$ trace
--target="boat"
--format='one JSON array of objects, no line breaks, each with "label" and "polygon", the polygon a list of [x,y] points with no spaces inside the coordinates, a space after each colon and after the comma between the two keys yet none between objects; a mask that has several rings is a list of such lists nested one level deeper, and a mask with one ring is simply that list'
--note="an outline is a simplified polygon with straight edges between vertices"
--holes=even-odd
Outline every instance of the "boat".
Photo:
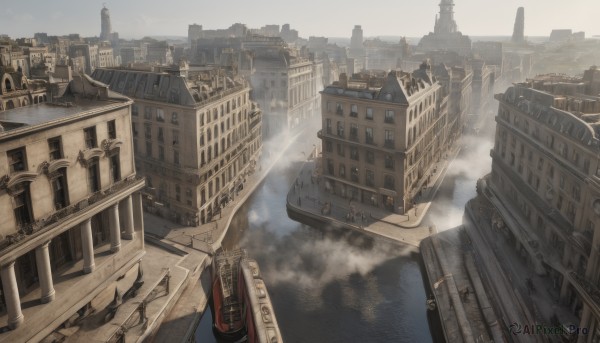
[{"label": "boat", "polygon": [[265,284],[260,274],[260,270],[256,261],[247,257],[245,250],[241,249],[230,251],[218,251],[214,257],[212,265],[213,277],[213,304],[214,316],[213,331],[222,340],[233,342],[264,343],[282,343],[283,341]]}]

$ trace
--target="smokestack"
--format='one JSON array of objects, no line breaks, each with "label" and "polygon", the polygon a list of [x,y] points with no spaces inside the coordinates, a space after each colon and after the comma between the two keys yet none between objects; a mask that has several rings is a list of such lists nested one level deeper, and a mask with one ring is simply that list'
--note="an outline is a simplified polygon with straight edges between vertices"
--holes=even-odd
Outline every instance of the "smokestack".
[{"label": "smokestack", "polygon": [[524,35],[524,7],[519,7],[517,11],[516,17],[514,25],[514,29],[512,37],[512,42],[514,43],[521,44],[525,42]]}]

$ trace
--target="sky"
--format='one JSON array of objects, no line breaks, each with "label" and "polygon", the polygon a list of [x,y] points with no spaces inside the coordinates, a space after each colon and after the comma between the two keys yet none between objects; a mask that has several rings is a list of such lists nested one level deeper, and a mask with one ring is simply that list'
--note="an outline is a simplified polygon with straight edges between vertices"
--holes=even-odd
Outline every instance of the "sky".
[{"label": "sky", "polygon": [[[361,24],[365,37],[384,36],[420,37],[432,31],[440,0],[380,0],[371,2],[367,0],[303,0],[299,1],[277,0],[219,0],[215,1],[199,0],[127,0],[113,1],[105,0],[110,12],[113,31],[119,32],[120,38],[140,38],[144,36],[187,36],[188,24],[197,23],[208,29],[226,28],[237,22],[244,23],[250,28],[258,28],[266,24],[290,24],[292,29],[297,29],[302,36],[350,37],[353,26]],[[455,17],[460,31],[470,36],[511,36],[517,8],[521,6],[525,7],[525,36],[548,36],[552,29],[570,29],[587,32],[585,36],[600,35],[600,25],[594,20],[600,12],[600,0],[455,0]],[[3,9],[0,13],[0,34],[7,34],[13,38],[30,37],[37,32],[45,32],[52,36],[79,32],[82,36],[98,36],[100,32],[100,12],[104,2],[85,0],[25,0],[13,1],[3,0]]]}]

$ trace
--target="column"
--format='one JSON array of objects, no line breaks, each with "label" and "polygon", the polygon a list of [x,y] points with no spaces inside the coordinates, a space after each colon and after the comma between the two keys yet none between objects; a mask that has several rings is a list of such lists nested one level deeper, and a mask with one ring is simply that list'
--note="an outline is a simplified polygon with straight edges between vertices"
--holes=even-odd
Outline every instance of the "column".
[{"label": "column", "polygon": [[0,268],[0,279],[1,277],[8,317],[8,325],[11,329],[15,329],[23,323],[24,317],[21,311],[21,306],[17,283],[15,273],[14,266],[15,262],[13,261],[5,265]]},{"label": "column", "polygon": [[119,205],[120,207],[119,211],[120,211],[124,220],[123,224],[124,228],[123,238],[126,239],[131,240],[135,237],[134,226],[134,218],[132,202],[132,195],[126,197],[123,201],[121,201]]},{"label": "column", "polygon": [[49,251],[48,247],[51,241],[47,241],[40,246],[36,248],[35,252],[36,258],[37,268],[41,291],[41,303],[48,303],[55,299],[55,291],[53,287],[53,283],[51,266],[50,261]]},{"label": "column", "polygon": [[84,263],[83,268],[84,273],[91,273],[95,269],[93,241],[91,223],[91,219],[88,219],[81,223],[80,226],[82,241],[83,259]]},{"label": "column", "polygon": [[[137,192],[132,195],[133,208],[134,224],[134,230],[139,231],[142,236],[143,236],[143,226],[144,228],[143,219],[143,212],[142,197],[141,192]],[[144,242],[142,239],[142,244],[143,246]]]},{"label": "column", "polygon": [[121,233],[119,220],[118,203],[108,208],[109,220],[110,234],[110,238],[111,244],[110,249],[111,253],[115,253],[120,251],[121,245]]}]

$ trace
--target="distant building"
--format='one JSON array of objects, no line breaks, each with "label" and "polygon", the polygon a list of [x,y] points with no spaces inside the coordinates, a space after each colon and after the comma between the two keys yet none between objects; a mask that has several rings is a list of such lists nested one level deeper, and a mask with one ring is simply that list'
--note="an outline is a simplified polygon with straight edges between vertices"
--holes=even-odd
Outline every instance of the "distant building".
[{"label": "distant building", "polygon": [[436,16],[434,31],[423,37],[418,44],[418,49],[421,51],[446,50],[455,52],[462,56],[469,56],[471,52],[471,41],[469,37],[464,35],[460,32],[454,19],[454,13],[453,9],[454,5],[453,0],[441,0],[439,18]]},{"label": "distant building", "polygon": [[101,11],[101,28],[100,39],[103,40],[110,40],[112,37],[112,29],[109,10],[104,6]]},{"label": "distant building", "polygon": [[173,47],[169,45],[165,40],[161,42],[151,43],[147,45],[147,51],[146,62],[152,64],[165,65],[169,65],[173,64],[173,60],[172,51]]},{"label": "distant building", "polygon": [[326,87],[322,92],[322,130],[317,134],[322,141],[323,153],[322,165],[324,181],[323,186],[328,191],[355,201],[378,206],[400,214],[413,207],[421,191],[427,184],[437,161],[443,158],[451,147],[451,139],[459,134],[451,131],[457,128],[448,126],[448,97],[442,96],[443,89],[434,76],[428,63],[423,63],[419,69],[412,73],[393,71],[374,74],[360,73],[348,78],[344,75],[340,76],[340,81]]},{"label": "distant building", "polygon": [[585,32],[574,32],[570,29],[553,29],[550,34],[549,41],[556,43],[574,41],[581,41],[585,40]]},{"label": "distant building", "polygon": [[600,99],[597,93],[589,91],[600,87],[596,69],[589,69],[583,78],[554,74],[542,75],[510,87],[503,93],[496,96],[499,103],[494,147],[492,151],[492,173],[485,178],[494,208],[492,226],[503,233],[523,258],[527,266],[538,275],[547,275],[548,290],[557,297],[545,300],[536,297],[535,304],[545,301],[556,308],[560,323],[570,322],[574,316],[580,321],[572,323],[590,330],[584,341],[595,341],[599,338],[600,302],[597,296],[600,292],[600,255],[596,247],[600,237],[600,165],[597,157],[600,152]]},{"label": "distant building", "polygon": [[302,55],[295,49],[287,48],[282,40],[278,38],[278,40],[265,41],[245,42],[244,47],[253,53],[253,66],[254,72],[251,77],[251,82],[253,89],[253,97],[260,105],[264,112],[263,134],[265,138],[270,138],[285,130],[292,129],[300,125],[304,120],[320,113],[320,96],[318,92],[322,88],[323,65],[317,60]]},{"label": "distant building", "polygon": [[185,67],[140,71],[121,69],[97,69],[93,75],[95,79],[107,84],[111,89],[133,98],[132,115],[133,143],[138,172],[146,177],[149,197],[148,208],[171,220],[187,225],[197,226],[207,222],[220,212],[222,206],[236,196],[238,190],[242,188],[247,174],[253,172],[262,150],[261,111],[250,99],[250,85],[244,81],[235,81],[227,77],[222,69],[211,67]]},{"label": "distant building", "polygon": [[66,322],[78,319],[92,312],[92,300],[125,274],[135,270],[144,254],[142,211],[140,190],[144,187],[144,180],[136,177],[131,134],[131,100],[114,93],[85,76],[77,76],[69,83],[53,85],[54,100],[0,112],[0,248],[0,277],[2,285],[2,296],[0,300],[0,322],[11,329],[0,332],[0,340],[7,342],[43,341],[54,340],[57,336],[46,337]]},{"label": "distant building", "polygon": [[515,20],[513,34],[511,40],[511,42],[517,44],[521,44],[525,43],[524,30],[524,21],[525,23],[524,14],[524,9],[523,7],[519,7],[517,11],[516,17]]}]

